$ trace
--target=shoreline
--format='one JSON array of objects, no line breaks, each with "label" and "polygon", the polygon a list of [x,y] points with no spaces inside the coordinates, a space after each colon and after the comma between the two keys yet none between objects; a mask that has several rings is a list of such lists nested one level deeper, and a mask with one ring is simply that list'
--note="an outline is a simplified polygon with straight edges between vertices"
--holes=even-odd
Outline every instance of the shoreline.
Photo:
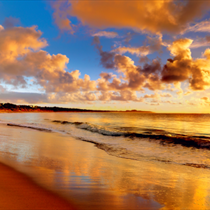
[{"label": "shoreline", "polygon": [[72,204],[63,198],[56,194],[40,186],[36,183],[28,176],[1,162],[0,163],[0,192],[1,196],[0,201],[0,209],[9,210],[9,209],[16,210],[22,210],[29,209],[33,210],[40,209],[47,209],[54,210],[58,209],[65,210],[76,210],[77,208]]},{"label": "shoreline", "polygon": [[[59,107],[55,106],[53,107],[49,107],[45,106],[45,107],[40,106],[28,105],[19,105],[8,103],[0,103],[0,112],[37,112],[106,112],[112,112],[112,110],[98,110],[87,109],[75,108]],[[115,112],[129,112],[127,113],[133,112],[148,113],[152,113],[151,111],[135,110],[127,110],[123,111],[119,110],[113,110]]]},{"label": "shoreline", "polygon": [[72,110],[66,111],[61,111],[45,110],[25,110],[27,111],[19,110],[14,110],[16,111],[10,110],[0,110],[0,113],[61,113],[66,112],[70,113],[74,112],[75,114],[75,112],[82,113],[90,113],[94,112],[103,113],[114,113],[112,112],[119,113],[134,113],[151,114],[156,114],[155,112],[139,111],[124,111],[108,110],[109,111],[103,110],[83,110],[77,111],[79,110],[75,111],[74,110],[70,111]]},{"label": "shoreline", "polygon": [[10,110],[1,110],[0,108],[0,114],[3,113],[66,113],[64,112],[71,113],[96,113],[94,112],[103,113],[136,113],[147,114],[166,115],[164,114],[171,115],[210,115],[210,113],[190,113],[192,112],[186,113],[178,113],[160,112],[142,111],[127,111],[109,110],[89,110],[73,111],[62,111],[44,110],[25,110],[27,111],[19,110],[14,110],[16,111]]}]

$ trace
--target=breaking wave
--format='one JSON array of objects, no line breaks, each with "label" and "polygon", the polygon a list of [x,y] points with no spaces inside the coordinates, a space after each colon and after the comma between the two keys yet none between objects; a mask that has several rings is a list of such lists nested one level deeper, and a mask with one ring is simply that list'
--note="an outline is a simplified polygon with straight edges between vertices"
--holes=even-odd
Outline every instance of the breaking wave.
[{"label": "breaking wave", "polygon": [[[183,158],[182,161],[178,161],[173,154],[173,158],[168,157],[168,158],[163,157],[165,156],[151,155],[146,155],[139,153],[137,153],[128,149],[123,147],[119,147],[119,145],[110,144],[102,143],[95,143],[96,147],[105,151],[110,155],[122,158],[130,159],[135,160],[140,160],[145,159],[153,161],[158,161],[166,163],[170,163],[182,165],[189,166],[193,167],[198,168],[210,169],[210,164],[208,163],[200,163],[200,160],[197,160],[193,163],[191,160],[190,162],[191,157],[188,156]],[[85,139],[82,140],[86,141]]]},{"label": "breaking wave", "polygon": [[111,128],[98,125],[91,124],[86,122],[74,122],[64,121],[54,120],[53,123],[68,124],[75,125],[77,128],[85,130],[103,135],[108,136],[116,137],[118,136],[127,137],[131,139],[137,138],[140,139],[150,139],[151,141],[155,141],[161,144],[161,145],[174,144],[174,145],[178,144],[187,147],[192,147],[202,149],[210,149],[210,138],[206,136],[192,136],[181,134],[170,133],[165,131],[166,130],[148,129],[141,129],[143,130],[138,129],[138,132],[133,132],[129,130],[134,130],[134,128],[129,127],[125,127]]},{"label": "breaking wave", "polygon": [[55,121],[49,121],[49,124],[24,123],[0,122],[2,124],[24,128],[34,129],[39,131],[50,132],[61,132],[83,141],[93,143],[98,148],[105,151],[109,154],[117,157],[136,160],[140,161],[141,160],[158,161],[166,163],[177,164],[199,168],[210,169],[210,161],[208,157],[210,156],[210,142],[208,137],[204,136],[190,136],[170,133],[160,129],[139,129],[131,127],[107,127],[84,122],[74,122],[54,120]]}]

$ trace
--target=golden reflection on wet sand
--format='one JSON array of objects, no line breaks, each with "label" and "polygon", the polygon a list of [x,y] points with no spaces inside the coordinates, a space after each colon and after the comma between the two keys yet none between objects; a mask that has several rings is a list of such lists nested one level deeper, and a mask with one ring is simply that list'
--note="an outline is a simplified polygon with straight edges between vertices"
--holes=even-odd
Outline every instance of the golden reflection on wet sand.
[{"label": "golden reflection on wet sand", "polygon": [[104,151],[97,148],[92,143],[83,142],[61,134],[42,132],[29,129],[7,127],[2,125],[0,128],[1,135],[0,142],[0,160],[31,176],[35,180],[42,185],[59,193],[68,199],[75,202],[81,209],[98,209],[102,210],[109,209],[127,209],[125,210],[135,209],[206,209],[210,208],[210,170],[206,169],[199,169],[187,166],[183,166],[152,161],[137,161],[110,156]]}]

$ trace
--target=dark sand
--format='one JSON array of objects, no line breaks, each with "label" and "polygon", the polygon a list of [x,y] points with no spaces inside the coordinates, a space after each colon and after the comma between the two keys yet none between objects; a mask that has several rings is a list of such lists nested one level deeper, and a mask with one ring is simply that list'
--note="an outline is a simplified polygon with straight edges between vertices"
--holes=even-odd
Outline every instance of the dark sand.
[{"label": "dark sand", "polygon": [[0,164],[0,209],[5,210],[34,210],[46,209],[53,210],[62,209],[69,210],[75,210],[76,208],[71,204],[52,192],[48,191],[41,187],[36,184],[25,175],[1,163]]}]

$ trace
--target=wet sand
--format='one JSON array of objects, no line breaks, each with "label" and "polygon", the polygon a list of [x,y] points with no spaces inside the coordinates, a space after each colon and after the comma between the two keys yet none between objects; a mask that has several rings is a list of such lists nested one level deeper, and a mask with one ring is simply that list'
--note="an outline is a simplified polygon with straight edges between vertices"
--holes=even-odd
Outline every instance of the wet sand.
[{"label": "wet sand", "polygon": [[[210,170],[204,169],[199,169],[188,166],[182,166],[158,162],[159,161],[137,161],[115,157],[108,154],[104,151],[97,148],[93,144],[77,140],[67,135],[50,132],[38,131],[27,128],[12,127],[4,125],[0,125],[0,161],[27,175],[41,186],[54,192],[74,205],[80,210],[128,210],[151,209],[208,209],[210,206]],[[6,171],[0,175],[0,190],[2,190],[0,201],[1,209],[15,209],[14,206],[22,205],[19,209],[35,209],[37,208],[29,208],[40,204],[47,205],[39,209],[54,209],[47,204],[55,203],[55,209],[63,209],[56,205],[69,205],[60,198],[55,198],[55,195],[50,194],[38,187],[23,175],[16,172],[12,169],[2,165],[0,171]]]},{"label": "wet sand", "polygon": [[9,167],[4,164],[0,163],[0,209],[5,210],[37,210],[44,209],[55,210],[59,209],[64,210],[77,210],[73,205],[66,201],[62,198],[55,194],[39,186],[33,182],[30,178],[23,174]]}]

